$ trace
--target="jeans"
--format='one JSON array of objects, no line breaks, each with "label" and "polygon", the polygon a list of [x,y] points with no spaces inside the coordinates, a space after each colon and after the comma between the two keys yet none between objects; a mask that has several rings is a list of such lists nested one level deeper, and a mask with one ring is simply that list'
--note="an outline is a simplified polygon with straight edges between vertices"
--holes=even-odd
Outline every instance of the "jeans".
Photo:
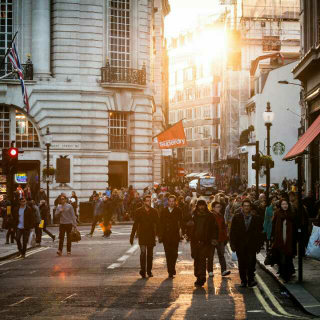
[{"label": "jeans", "polygon": [[97,223],[99,222],[100,218],[99,216],[94,216],[94,219],[93,220],[91,229],[90,234],[93,235],[95,228]]},{"label": "jeans", "polygon": [[225,252],[225,247],[223,242],[218,242],[218,245],[216,246],[212,246],[209,253],[207,268],[208,272],[213,272],[213,263],[215,251],[217,249],[219,261],[221,269],[221,273],[224,273],[222,272],[226,271],[226,262],[224,254]]},{"label": "jeans", "polygon": [[165,242],[163,243],[166,257],[167,265],[167,270],[169,274],[176,274],[176,270],[175,269],[176,263],[178,256],[178,252],[179,242],[173,243]]},{"label": "jeans", "polygon": [[235,252],[237,253],[238,261],[238,266],[241,282],[245,284],[249,283],[253,281],[254,281],[254,276],[256,261],[256,253],[254,252],[250,252],[247,250],[243,251],[245,252]]},{"label": "jeans", "polygon": [[[53,239],[54,239],[54,235],[49,231],[45,228],[47,227],[45,225],[44,228],[41,230],[40,228],[41,235],[42,237],[42,231],[48,235]],[[40,236],[40,240],[41,242],[41,238]]]},{"label": "jeans", "polygon": [[[140,245],[140,260],[141,272],[145,273],[147,269],[147,274],[151,273],[153,260],[153,246],[150,246]],[[147,263],[147,267],[146,269],[146,265]]]},{"label": "jeans", "polygon": [[14,243],[15,235],[15,231],[13,230],[12,232],[11,229],[10,227],[6,234],[6,242],[9,242],[11,236],[11,243]]},{"label": "jeans", "polygon": [[72,230],[72,224],[60,224],[59,229],[59,251],[61,251],[62,253],[64,241],[65,235],[66,233],[67,235],[67,252],[71,252],[71,239],[70,234]]},{"label": "jeans", "polygon": [[191,245],[192,245],[192,256],[194,260],[194,274],[196,278],[200,281],[204,283],[206,282],[206,259],[207,259],[212,248],[211,245],[206,244],[202,243],[193,242]]},{"label": "jeans", "polygon": [[[17,228],[16,234],[16,238],[18,249],[20,252],[20,253],[24,255],[26,252],[28,240],[30,232],[30,230],[28,229],[21,229]],[[23,243],[21,246],[21,238],[22,236]]]},{"label": "jeans", "polygon": [[39,223],[36,223],[35,225],[35,229],[36,243],[39,244],[41,243],[41,237],[42,235],[40,226],[39,228]]}]

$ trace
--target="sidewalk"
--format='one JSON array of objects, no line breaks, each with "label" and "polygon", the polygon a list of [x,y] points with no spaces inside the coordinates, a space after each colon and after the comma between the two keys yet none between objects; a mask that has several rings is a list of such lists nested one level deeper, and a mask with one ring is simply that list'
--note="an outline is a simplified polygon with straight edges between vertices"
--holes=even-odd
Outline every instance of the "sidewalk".
[{"label": "sidewalk", "polygon": [[320,317],[320,261],[314,259],[308,258],[303,258],[303,282],[301,283],[297,282],[298,278],[298,258],[294,258],[294,263],[296,270],[296,275],[291,283],[284,283],[282,280],[276,273],[278,269],[277,266],[272,267],[264,265],[264,261],[266,256],[266,250],[262,250],[257,256],[257,261],[262,268],[264,269],[276,279],[282,287],[284,287],[288,292],[301,306],[304,310],[311,314],[315,316]]}]

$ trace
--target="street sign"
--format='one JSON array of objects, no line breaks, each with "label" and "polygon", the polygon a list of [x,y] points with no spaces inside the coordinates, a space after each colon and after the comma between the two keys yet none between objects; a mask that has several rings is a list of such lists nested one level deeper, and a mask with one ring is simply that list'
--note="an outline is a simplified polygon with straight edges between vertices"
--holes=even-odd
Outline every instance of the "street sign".
[{"label": "street sign", "polygon": [[185,174],[185,169],[181,167],[179,167],[178,170],[178,175],[179,177],[183,177]]}]

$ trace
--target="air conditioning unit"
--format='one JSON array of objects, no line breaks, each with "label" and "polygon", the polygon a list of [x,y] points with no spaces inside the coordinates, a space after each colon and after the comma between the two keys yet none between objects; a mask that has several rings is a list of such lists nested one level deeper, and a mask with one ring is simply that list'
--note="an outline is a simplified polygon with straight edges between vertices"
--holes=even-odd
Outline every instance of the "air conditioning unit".
[{"label": "air conditioning unit", "polygon": [[248,151],[246,146],[242,146],[244,147],[240,147],[239,151],[241,152],[239,153],[247,153]]}]

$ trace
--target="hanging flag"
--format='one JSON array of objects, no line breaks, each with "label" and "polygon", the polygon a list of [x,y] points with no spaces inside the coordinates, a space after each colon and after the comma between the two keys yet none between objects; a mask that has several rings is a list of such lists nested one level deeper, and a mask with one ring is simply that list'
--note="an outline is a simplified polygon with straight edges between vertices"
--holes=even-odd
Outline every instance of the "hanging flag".
[{"label": "hanging flag", "polygon": [[17,71],[20,82],[21,83],[23,100],[25,108],[26,108],[27,114],[29,113],[29,102],[28,98],[27,89],[25,85],[24,80],[22,68],[19,58],[18,53],[16,47],[14,42],[11,49],[10,49],[8,56],[12,64],[14,69]]},{"label": "hanging flag", "polygon": [[183,126],[182,121],[180,121],[174,125],[169,129],[163,132],[156,136],[157,141],[160,149],[171,149],[180,147],[184,147],[187,145],[186,140],[185,134]]}]

